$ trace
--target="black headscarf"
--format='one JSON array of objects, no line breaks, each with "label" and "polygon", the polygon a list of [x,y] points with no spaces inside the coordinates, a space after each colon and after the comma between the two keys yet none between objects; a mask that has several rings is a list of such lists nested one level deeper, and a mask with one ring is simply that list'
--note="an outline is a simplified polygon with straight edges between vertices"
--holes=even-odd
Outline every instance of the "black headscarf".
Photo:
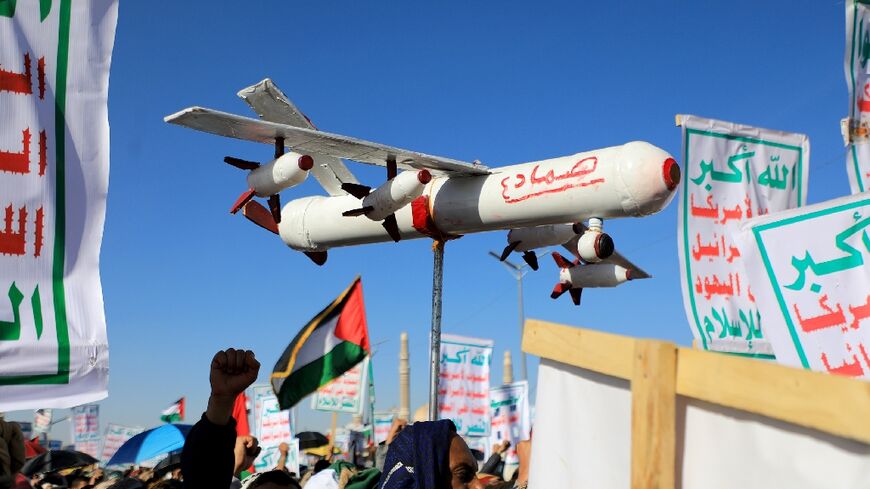
[{"label": "black headscarf", "polygon": [[449,453],[451,440],[456,431],[455,425],[448,419],[431,422],[418,422],[408,426],[400,432],[389,446],[382,477],[378,489],[439,489],[450,485]]}]

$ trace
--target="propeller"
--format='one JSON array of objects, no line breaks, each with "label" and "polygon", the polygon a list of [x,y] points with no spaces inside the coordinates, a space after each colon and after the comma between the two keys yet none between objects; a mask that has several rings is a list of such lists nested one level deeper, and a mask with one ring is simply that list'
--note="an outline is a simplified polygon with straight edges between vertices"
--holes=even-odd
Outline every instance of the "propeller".
[{"label": "propeller", "polygon": [[[396,218],[394,213],[385,217],[381,224],[395,243],[400,241],[401,237]],[[342,183],[341,188],[348,193],[361,200],[368,196],[371,192],[371,187],[354,183]],[[387,181],[394,179],[398,173],[398,166],[394,155],[389,155],[386,162],[387,176]],[[365,206],[363,207],[342,212],[342,216],[353,217],[364,215],[375,209],[371,206]]]},{"label": "propeller", "polygon": [[[224,162],[238,169],[249,171],[254,170],[260,167],[260,163],[228,156],[224,158]],[[230,214],[235,214],[242,209],[252,200],[256,192],[252,189],[248,189],[239,196],[230,209]],[[277,193],[268,197],[269,210],[275,223],[280,223],[281,218],[280,211],[281,207],[280,202],[280,197]],[[284,154],[284,137],[277,137],[275,140],[275,158],[277,159]]]}]

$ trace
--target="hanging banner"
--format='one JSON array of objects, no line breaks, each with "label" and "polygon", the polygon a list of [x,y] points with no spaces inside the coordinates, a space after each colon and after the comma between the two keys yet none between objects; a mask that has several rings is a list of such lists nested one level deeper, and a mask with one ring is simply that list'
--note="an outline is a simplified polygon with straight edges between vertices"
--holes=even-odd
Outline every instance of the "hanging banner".
[{"label": "hanging banner", "polygon": [[870,379],[870,321],[865,321],[870,315],[870,236],[867,229],[870,224],[870,197],[862,193],[799,209],[754,219],[743,224],[740,237],[744,244],[745,258],[761,312],[765,318],[765,331],[773,345],[777,360],[789,365],[854,377]]},{"label": "hanging banner", "polygon": [[444,334],[441,340],[441,354],[438,405],[438,419],[452,419],[456,426],[458,434],[462,436],[488,436],[490,431],[489,408],[489,388],[493,341]]},{"label": "hanging banner", "polygon": [[72,428],[73,434],[72,439],[75,450],[92,456],[97,459],[100,454],[100,443],[101,439],[99,429],[99,406],[95,404],[90,404],[72,408]]},{"label": "hanging banner", "polygon": [[756,128],[682,114],[676,118],[683,129],[684,174],[678,221],[678,245],[681,269],[681,283],[687,317],[698,347],[704,349],[773,359],[773,351],[763,329],[764,318],[757,304],[753,284],[748,278],[741,247],[735,239],[740,223],[749,218],[801,206],[805,203],[809,160],[809,142],[806,136]]},{"label": "hanging banner", "polygon": [[108,77],[117,17],[116,0],[5,1],[0,1],[0,208],[3,218],[0,228],[0,359],[0,411],[46,407],[66,408],[107,397],[108,351],[102,293],[98,269],[108,183],[109,135],[107,104]]},{"label": "hanging banner", "polygon": [[848,87],[850,104],[849,115],[843,130],[847,143],[847,172],[852,193],[864,192],[870,188],[870,141],[867,136],[870,132],[870,64],[868,60],[870,56],[870,8],[862,1],[846,0],[846,44],[844,68]]},{"label": "hanging banner", "polygon": [[311,409],[325,411],[342,412],[354,414],[362,414],[364,408],[365,394],[369,387],[368,382],[369,356],[364,360],[328,384],[320,388],[312,397]]},{"label": "hanging banner", "polygon": [[101,464],[105,465],[122,445],[132,437],[144,431],[144,428],[138,427],[129,427],[113,423],[109,423],[104,434],[100,460]]},{"label": "hanging banner", "polygon": [[529,410],[528,387],[527,381],[518,381],[504,386],[491,388],[490,395],[491,431],[489,442],[490,446],[500,443],[506,440],[511,443],[504,459],[506,464],[519,464],[519,459],[516,452],[517,442],[530,439],[531,422]]},{"label": "hanging banner", "polygon": [[33,429],[36,434],[41,434],[46,433],[50,430],[52,419],[52,409],[39,409],[34,412],[34,416]]},{"label": "hanging banner", "polygon": [[[290,410],[281,411],[279,405],[277,397],[271,392],[263,396],[259,391],[255,390],[255,396],[259,395],[261,404],[260,412],[256,422],[256,432],[261,452],[254,462],[254,466],[257,471],[272,470],[277,462],[278,448],[282,442],[290,444],[294,439],[290,427]],[[257,401],[255,397],[255,406]]]},{"label": "hanging banner", "polygon": [[392,423],[395,416],[393,413],[375,413],[373,417],[374,435],[375,444],[379,444],[382,442],[386,441],[392,426]]}]

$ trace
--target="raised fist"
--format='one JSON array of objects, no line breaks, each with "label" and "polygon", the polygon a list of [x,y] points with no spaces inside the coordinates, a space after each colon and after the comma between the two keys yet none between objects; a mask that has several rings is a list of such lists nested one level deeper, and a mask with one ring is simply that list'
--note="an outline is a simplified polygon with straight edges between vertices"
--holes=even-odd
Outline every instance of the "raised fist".
[{"label": "raised fist", "polygon": [[237,350],[230,348],[215,355],[211,363],[210,380],[212,396],[233,399],[256,381],[261,364],[256,360],[253,352],[249,350]]}]

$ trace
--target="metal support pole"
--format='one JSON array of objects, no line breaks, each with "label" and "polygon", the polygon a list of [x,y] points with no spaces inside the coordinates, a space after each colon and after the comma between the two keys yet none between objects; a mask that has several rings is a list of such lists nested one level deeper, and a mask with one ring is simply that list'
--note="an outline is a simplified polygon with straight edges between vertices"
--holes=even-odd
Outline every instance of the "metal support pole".
[{"label": "metal support pole", "polygon": [[433,271],[432,302],[432,311],[430,341],[430,360],[429,421],[437,420],[438,408],[438,392],[440,373],[441,316],[442,312],[443,261],[444,257],[444,241],[435,241],[433,247],[434,256]]},{"label": "metal support pole", "polygon": [[[524,312],[523,289],[523,272],[517,272],[518,292],[519,327],[521,344],[524,336]],[[527,364],[526,353],[521,349],[521,376],[522,380],[526,381],[528,380],[527,369]]]}]

